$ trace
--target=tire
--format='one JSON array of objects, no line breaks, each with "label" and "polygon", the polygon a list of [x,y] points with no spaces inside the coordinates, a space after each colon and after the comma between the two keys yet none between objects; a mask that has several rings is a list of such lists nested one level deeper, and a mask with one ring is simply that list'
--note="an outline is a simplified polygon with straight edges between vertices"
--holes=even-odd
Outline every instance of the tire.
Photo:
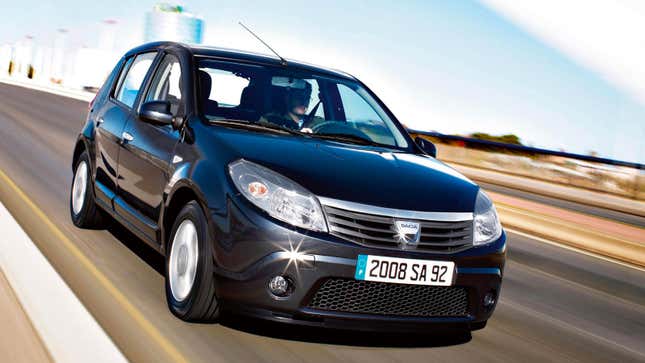
[{"label": "tire", "polygon": [[470,326],[470,330],[473,331],[480,330],[485,328],[487,324],[487,320],[484,320],[486,321],[471,323]]},{"label": "tire", "polygon": [[70,192],[70,200],[69,204],[71,219],[76,227],[88,229],[99,229],[104,227],[106,219],[96,203],[93,184],[91,177],[91,166],[88,153],[85,150],[79,157],[74,169],[74,175]]},{"label": "tire", "polygon": [[174,223],[168,244],[166,257],[165,289],[168,306],[173,314],[184,321],[205,323],[217,321],[220,312],[218,300],[216,296],[214,274],[215,267],[212,254],[211,239],[208,224],[202,209],[196,201],[191,201],[185,205],[179,213]]}]

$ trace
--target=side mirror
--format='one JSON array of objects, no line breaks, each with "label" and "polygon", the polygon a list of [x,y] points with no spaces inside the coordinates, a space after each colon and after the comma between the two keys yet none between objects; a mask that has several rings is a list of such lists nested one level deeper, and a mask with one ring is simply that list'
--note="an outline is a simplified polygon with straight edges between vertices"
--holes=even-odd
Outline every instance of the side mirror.
[{"label": "side mirror", "polygon": [[419,137],[418,136],[415,140],[416,144],[427,154],[435,158],[437,153],[436,146],[431,142],[423,138]]},{"label": "side mirror", "polygon": [[155,125],[172,125],[174,118],[170,111],[170,101],[150,101],[142,104],[140,111],[139,116],[141,120]]}]

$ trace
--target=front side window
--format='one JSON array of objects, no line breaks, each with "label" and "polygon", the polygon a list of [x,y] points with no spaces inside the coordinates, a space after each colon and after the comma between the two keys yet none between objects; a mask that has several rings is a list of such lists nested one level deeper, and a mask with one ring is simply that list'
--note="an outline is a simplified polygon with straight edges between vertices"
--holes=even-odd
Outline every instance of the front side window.
[{"label": "front side window", "polygon": [[357,92],[353,90],[349,87],[343,84],[339,84],[338,89],[341,100],[344,106],[346,121],[355,122],[378,123],[383,124],[382,120],[379,116],[366,100]]},{"label": "front side window", "polygon": [[231,108],[239,106],[242,93],[249,84],[249,80],[243,77],[239,77],[233,73],[228,71],[210,68],[199,69],[209,75],[212,84],[217,86],[211,87],[208,98],[211,100],[218,102],[219,107]]},{"label": "front side window", "polygon": [[128,60],[129,67],[124,67],[124,72],[127,72],[124,78],[119,83],[115,93],[115,98],[127,106],[132,107],[142,85],[144,79],[156,55],[154,52],[137,55],[132,61]]},{"label": "front side window", "polygon": [[157,70],[149,89],[149,90],[144,102],[153,101],[166,101],[170,102],[170,107],[172,115],[177,115],[180,108],[182,96],[181,89],[181,67],[177,58],[172,55],[166,55]]},{"label": "front side window", "polygon": [[232,63],[205,59],[201,59],[198,66],[205,81],[201,83],[201,109],[204,116],[211,121],[221,123],[235,121],[284,128],[301,133],[305,136],[325,138],[360,144],[374,144],[399,148],[408,148],[408,143],[396,124],[365,88],[355,81],[306,71],[300,69]]}]

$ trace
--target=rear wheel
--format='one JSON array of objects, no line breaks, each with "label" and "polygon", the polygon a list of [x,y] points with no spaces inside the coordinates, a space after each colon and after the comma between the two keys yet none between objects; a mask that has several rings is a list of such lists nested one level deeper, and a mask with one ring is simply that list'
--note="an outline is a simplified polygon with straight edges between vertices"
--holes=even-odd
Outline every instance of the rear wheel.
[{"label": "rear wheel", "polygon": [[89,156],[86,150],[79,157],[74,169],[74,176],[70,194],[70,208],[71,218],[75,226],[82,228],[93,229],[104,227],[105,219],[101,211],[96,204],[93,185],[91,178],[91,172]]},{"label": "rear wheel", "polygon": [[219,315],[219,304],[215,293],[214,264],[211,247],[211,240],[206,219],[202,210],[197,202],[191,200],[178,214],[173,226],[166,255],[166,295],[169,308],[173,314],[185,321],[198,322],[215,322]]}]

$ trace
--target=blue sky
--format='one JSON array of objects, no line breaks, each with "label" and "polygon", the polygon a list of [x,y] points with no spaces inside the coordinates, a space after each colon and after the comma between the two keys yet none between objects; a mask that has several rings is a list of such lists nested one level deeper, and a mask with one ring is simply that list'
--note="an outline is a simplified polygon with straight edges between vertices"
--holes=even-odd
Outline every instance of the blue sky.
[{"label": "blue sky", "polygon": [[[286,57],[342,69],[360,78],[384,100],[402,122],[413,128],[463,134],[479,131],[497,134],[515,133],[527,144],[579,153],[597,152],[602,156],[645,163],[645,106],[627,93],[502,17],[498,13],[475,1],[347,1],[327,0],[323,2],[295,1],[190,1],[183,2],[187,9],[202,16],[206,21],[205,43],[264,52],[263,48],[236,24],[240,20],[251,26]],[[51,43],[53,30],[62,27],[69,29],[71,44],[95,46],[99,21],[109,18],[119,20],[119,46],[124,49],[143,41],[143,17],[156,1],[91,2],[75,0],[34,1],[30,7],[13,2],[3,5],[3,14],[12,14],[0,23],[0,44],[17,40],[28,34],[34,35],[39,43]]]}]

